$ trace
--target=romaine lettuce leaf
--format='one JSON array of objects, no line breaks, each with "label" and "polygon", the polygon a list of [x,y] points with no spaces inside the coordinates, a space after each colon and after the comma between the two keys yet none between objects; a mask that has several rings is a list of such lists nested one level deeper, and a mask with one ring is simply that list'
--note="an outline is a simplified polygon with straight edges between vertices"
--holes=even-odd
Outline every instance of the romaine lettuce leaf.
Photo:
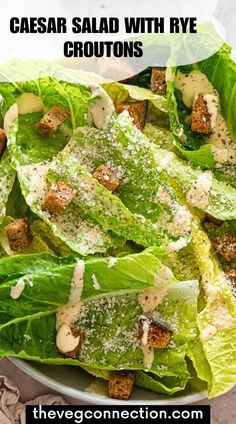
[{"label": "romaine lettuce leaf", "polygon": [[[46,109],[48,109],[55,105],[60,105],[70,112],[70,120],[66,121],[73,129],[90,122],[89,116],[89,112],[96,99],[92,95],[91,87],[83,81],[79,81],[75,84],[65,81],[60,81],[52,76],[39,77],[35,79],[25,80],[25,74],[22,81],[12,82],[11,77],[11,72],[7,72],[4,78],[10,82],[0,82],[0,94],[4,97],[3,108],[3,112],[6,112],[16,101],[19,96],[24,93],[31,93],[41,98]],[[26,65],[21,63],[18,76],[19,79],[20,71],[26,70]],[[0,69],[1,80],[3,80],[3,76]],[[35,73],[37,73],[38,68],[35,68]],[[14,72],[17,72],[17,66]]]},{"label": "romaine lettuce leaf", "polygon": [[14,170],[11,165],[11,158],[7,149],[0,160],[0,224],[4,218],[6,214],[6,205],[14,183],[16,174]]},{"label": "romaine lettuce leaf", "polygon": [[133,214],[125,207],[121,200],[112,194],[87,172],[85,168],[79,165],[77,160],[73,157],[74,145],[72,142],[64,151],[60,153],[50,165],[47,174],[47,179],[52,185],[59,181],[63,181],[72,189],[76,192],[76,196],[73,201],[82,211],[86,215],[98,223],[105,231],[109,230],[124,238],[134,241],[144,246],[159,245],[163,244],[164,239],[157,231],[153,224],[148,220],[139,215]]},{"label": "romaine lettuce leaf", "polygon": [[[187,113],[187,109],[180,98],[180,96],[177,96],[172,76],[170,80],[167,81],[168,105],[169,113],[170,127],[173,139],[173,146],[179,156],[187,159],[195,165],[208,169],[214,169],[215,163],[212,146],[211,144],[204,144],[204,139],[201,135],[194,133],[189,129],[189,125],[185,121],[187,117],[191,115],[189,110]],[[181,106],[184,111],[181,115]]]},{"label": "romaine lettuce leaf", "polygon": [[209,80],[217,90],[220,96],[223,113],[226,120],[227,126],[231,134],[233,141],[236,141],[236,123],[235,119],[236,101],[235,83],[236,73],[236,64],[232,57],[232,48],[225,43],[222,48],[212,56],[205,60],[198,63],[195,67],[199,69],[205,74],[206,74]]},{"label": "romaine lettuce leaf", "polygon": [[209,397],[219,396],[229,390],[236,383],[236,346],[235,342],[236,320],[236,307],[233,295],[223,273],[211,252],[211,244],[206,234],[199,226],[198,221],[195,221],[194,226],[192,243],[202,277],[202,285],[204,290],[205,304],[203,308],[198,315],[197,321],[200,333],[200,341],[194,346],[190,356],[200,378],[206,380],[208,384]]},{"label": "romaine lettuce leaf", "polygon": [[19,182],[17,176],[16,177],[13,186],[8,198],[6,206],[6,216],[8,216],[14,218],[20,218],[24,216],[26,216],[29,211],[29,209],[22,194]]},{"label": "romaine lettuce leaf", "polygon": [[29,163],[36,163],[41,162],[45,160],[50,160],[64,148],[68,141],[66,136],[61,130],[57,131],[54,135],[46,138],[42,136],[37,132],[35,128],[35,124],[40,120],[43,115],[43,112],[35,112],[37,113],[19,114],[18,119],[18,123],[19,127],[16,140],[17,146],[21,154],[26,158]]},{"label": "romaine lettuce leaf", "polygon": [[[208,203],[205,206],[201,205],[200,208],[211,215],[219,219],[226,220],[236,219],[236,192],[235,188],[221,181],[218,181],[213,175],[212,184],[209,193]],[[173,183],[177,185],[184,194],[186,196],[188,192],[191,188],[194,181],[196,181],[202,173],[201,169],[194,168],[180,159],[175,159],[167,164],[166,171],[172,179]],[[161,149],[158,150],[156,156],[157,160],[162,161],[164,156],[167,156],[168,152]]]},{"label": "romaine lettuce leaf", "polygon": [[[236,175],[235,166],[230,163],[220,163],[214,153],[214,147],[210,144],[206,144],[206,138],[202,135],[192,132],[188,124],[190,117],[191,111],[186,108],[181,98],[182,94],[175,88],[173,80],[176,69],[172,69],[173,75],[169,69],[167,86],[168,88],[168,106],[171,130],[173,135],[173,142],[181,155],[193,163],[207,169],[213,169],[217,178],[230,184],[236,186]],[[231,135],[233,144],[236,140],[236,127],[235,122],[236,98],[234,86],[236,75],[236,64],[231,55],[231,48],[225,44],[220,50],[210,57],[196,64],[190,65],[186,67],[180,67],[181,72],[186,73],[192,70],[199,70],[204,73],[217,91],[219,95],[221,107],[221,111],[226,121],[227,127]]]},{"label": "romaine lettuce leaf", "polygon": [[[64,358],[55,350],[55,314],[58,306],[67,303],[75,263],[45,255],[35,255],[27,258],[34,261],[34,269],[31,273],[26,256],[19,256],[17,263],[13,263],[15,275],[4,280],[0,286],[0,307],[2,312],[0,322],[0,356],[10,355],[45,363],[79,365],[107,370],[118,369],[144,369],[143,354],[137,339],[137,324],[142,311],[137,299],[139,291],[157,284],[163,266],[159,260],[146,251],[139,254],[118,258],[113,266],[109,268],[109,259],[97,258],[85,262],[84,286],[82,297],[83,304],[78,326],[87,334],[79,360]],[[185,356],[189,346],[196,337],[196,321],[198,286],[196,281],[177,282],[174,278],[168,282],[166,299],[155,310],[156,317],[174,330],[172,346],[168,349],[160,349],[155,352],[154,362],[150,371],[157,382],[152,388],[158,392],[170,394],[183,389],[190,377],[185,361]],[[21,277],[25,282],[25,288],[19,299],[13,300],[10,296],[10,290]],[[94,288],[92,275],[96,276],[100,286],[99,291]],[[2,267],[0,259],[0,276],[2,268],[4,279],[5,266],[10,258],[6,258]],[[137,384],[141,384],[141,378],[137,377]],[[60,290],[58,290],[58,281],[60,281]],[[49,268],[45,267],[48,262]]]},{"label": "romaine lettuce leaf", "polygon": [[72,204],[58,217],[50,217],[42,211],[41,204],[44,197],[47,191],[47,186],[46,175],[50,162],[46,161],[35,163],[29,163],[29,157],[22,153],[17,143],[18,125],[18,119],[11,124],[8,136],[9,150],[11,154],[21,187],[22,193],[28,205],[34,214],[35,214],[49,225],[55,236],[59,238],[68,245],[70,249],[83,255],[104,252],[110,247],[122,242],[101,229],[99,225],[92,220],[88,219],[79,209]]},{"label": "romaine lettuce leaf", "polygon": [[3,110],[4,114],[15,101],[18,96],[24,92],[29,92],[39,96],[43,99],[44,104],[48,108],[56,104],[60,104],[70,110],[71,116],[71,124],[73,128],[83,125],[88,121],[88,112],[94,101],[91,92],[90,84],[98,83],[105,89],[116,105],[118,102],[134,100],[149,100],[151,110],[154,116],[166,126],[168,125],[167,101],[164,97],[153,93],[148,89],[115,82],[102,77],[94,73],[81,70],[74,70],[55,64],[44,61],[34,60],[23,62],[19,60],[12,60],[1,66],[0,67],[0,94],[4,97]]},{"label": "romaine lettuce leaf", "polygon": [[[89,172],[93,172],[97,166],[104,163],[110,167],[120,179],[120,186],[116,191],[117,195],[128,209],[133,213],[139,214],[153,222],[156,226],[156,230],[165,236],[176,240],[180,237],[184,238],[187,244],[191,237],[190,227],[191,215],[177,194],[167,173],[163,169],[165,166],[165,160],[158,162],[156,159],[156,152],[160,150],[141,132],[133,125],[131,118],[124,113],[113,117],[105,130],[98,130],[86,127],[77,129],[74,133],[73,138],[75,142],[73,147],[75,159]],[[172,153],[165,151],[169,156],[167,162],[175,156]]]}]

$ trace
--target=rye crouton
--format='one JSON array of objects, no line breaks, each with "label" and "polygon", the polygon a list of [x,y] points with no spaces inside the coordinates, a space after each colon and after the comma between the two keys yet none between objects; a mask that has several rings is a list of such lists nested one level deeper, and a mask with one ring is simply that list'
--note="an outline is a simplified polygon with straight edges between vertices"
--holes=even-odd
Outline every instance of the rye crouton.
[{"label": "rye crouton", "polygon": [[[195,98],[192,107],[192,112],[191,127],[192,131],[208,135],[212,134],[215,130],[217,114],[218,100],[216,96],[208,94],[209,95],[198,94]],[[209,101],[211,105],[211,109],[215,113],[211,113],[209,109],[208,103]],[[216,107],[212,107],[213,104]]]},{"label": "rye crouton", "polygon": [[46,195],[42,203],[42,210],[46,211],[51,215],[57,215],[61,213],[71,202],[75,196],[75,192],[71,189],[63,182],[60,181],[55,184],[54,184],[50,190]]},{"label": "rye crouton", "polygon": [[137,128],[141,130],[144,128],[146,121],[147,110],[148,102],[145,100],[142,101],[122,103],[121,103],[116,106],[116,112],[119,114],[123,112],[124,110],[128,111],[129,115],[133,118],[133,121]]},{"label": "rye crouton", "polygon": [[56,105],[49,109],[48,111],[41,119],[36,125],[36,130],[44,137],[48,137],[54,134],[69,115],[69,114],[63,107]]},{"label": "rye crouton", "polygon": [[170,342],[173,334],[171,331],[157,323],[151,320],[146,319],[142,319],[140,320],[139,329],[139,341],[141,342],[148,347],[156,348],[163,349],[161,348],[166,348]]},{"label": "rye crouton", "polygon": [[154,67],[152,68],[151,79],[151,91],[155,93],[162,94],[166,94],[167,85],[166,84],[166,72],[165,68],[158,67]]},{"label": "rye crouton", "polygon": [[[81,350],[81,346],[83,341],[83,334],[79,328],[74,326],[70,326],[66,324],[62,324],[58,331],[56,339],[56,350],[60,353],[67,357],[74,359],[78,358],[80,354]],[[72,350],[66,351],[66,350],[71,348],[72,346],[73,348]]]},{"label": "rye crouton", "polygon": [[5,228],[10,248],[13,252],[19,252],[27,248],[31,242],[32,239],[28,222],[26,218],[22,218],[24,219],[16,219],[9,224]]},{"label": "rye crouton", "polygon": [[229,262],[236,259],[236,237],[230,232],[226,232],[215,239],[212,244],[215,249],[225,260]]},{"label": "rye crouton", "polygon": [[232,283],[236,283],[236,267],[233,267],[235,268],[231,268],[230,270],[225,271],[226,278],[232,282]]},{"label": "rye crouton", "polygon": [[6,147],[7,141],[4,130],[1,127],[0,130],[0,160],[4,152]]},{"label": "rye crouton", "polygon": [[133,391],[135,375],[134,372],[130,371],[111,371],[110,373],[108,385],[109,396],[112,398],[123,400],[128,400],[130,397]]},{"label": "rye crouton", "polygon": [[97,168],[93,174],[93,177],[97,179],[99,183],[112,192],[116,190],[118,187],[120,183],[119,180],[115,174],[110,168],[103,164]]}]

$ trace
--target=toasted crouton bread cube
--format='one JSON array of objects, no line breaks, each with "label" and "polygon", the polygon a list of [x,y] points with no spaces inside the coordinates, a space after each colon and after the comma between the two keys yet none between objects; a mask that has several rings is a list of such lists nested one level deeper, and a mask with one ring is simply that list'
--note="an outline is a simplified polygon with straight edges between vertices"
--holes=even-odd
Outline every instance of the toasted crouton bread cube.
[{"label": "toasted crouton bread cube", "polygon": [[0,129],[0,158],[1,158],[4,152],[6,147],[7,141],[4,130],[1,127]]},{"label": "toasted crouton bread cube", "polygon": [[28,222],[26,218],[22,218],[24,219],[16,219],[9,224],[5,228],[9,244],[10,247],[13,252],[18,252],[23,250],[27,248],[29,245],[32,239]]},{"label": "toasted crouton bread cube", "polygon": [[39,133],[44,137],[48,137],[55,133],[61,125],[69,115],[69,114],[63,107],[56,105],[49,109],[48,111],[41,119],[36,125],[36,128]]},{"label": "toasted crouton bread cube", "polygon": [[[65,352],[59,348],[61,347],[57,345],[56,346],[56,350],[60,353],[67,357],[74,359],[78,358],[79,357],[84,336],[82,332],[78,327],[74,326],[62,325],[60,329],[58,331],[58,335],[61,330],[62,330],[63,335],[61,336],[64,337],[65,343],[68,343],[67,337],[68,338],[76,339],[75,340],[77,344],[76,347],[72,350],[68,352]],[[60,344],[57,334],[57,342],[60,346]]]},{"label": "toasted crouton bread cube", "polygon": [[147,109],[148,103],[145,99],[144,101],[140,101],[127,103],[121,103],[116,106],[116,111],[118,114],[123,112],[124,110],[128,111],[129,115],[133,118],[134,123],[138,129],[142,130],[144,128],[146,121]]},{"label": "toasted crouton bread cube", "polygon": [[110,168],[103,164],[97,168],[93,174],[93,177],[97,179],[99,183],[112,192],[116,190],[118,187],[120,183],[119,180],[115,174]]},{"label": "toasted crouton bread cube", "polygon": [[166,94],[167,85],[166,84],[166,72],[165,68],[158,67],[154,67],[152,68],[151,79],[151,91],[155,93],[162,94]]},{"label": "toasted crouton bread cube", "polygon": [[[139,329],[139,340],[148,347],[157,348],[166,348],[171,340],[172,336],[172,332],[166,328],[155,322],[151,320],[146,319],[142,319],[140,320]],[[146,336],[144,331],[147,331]],[[144,337],[145,339],[145,344],[144,341]],[[146,324],[144,327],[144,323]],[[146,326],[146,330],[145,329]]]},{"label": "toasted crouton bread cube", "polygon": [[208,109],[207,102],[204,98],[203,94],[198,94],[195,98],[195,99],[192,106],[192,114],[191,127],[192,131],[200,133],[207,135],[209,135],[213,132],[211,114]]},{"label": "toasted crouton bread cube", "polygon": [[231,261],[235,259],[236,259],[236,238],[231,232],[227,232],[217,237],[213,242],[213,246],[218,253],[227,261]]},{"label": "toasted crouton bread cube", "polygon": [[58,181],[57,183],[53,185],[51,189],[46,195],[42,203],[42,210],[46,211],[51,215],[57,215],[61,213],[71,202],[75,196],[75,192],[67,186],[64,182]]},{"label": "toasted crouton bread cube", "polygon": [[236,283],[236,267],[230,269],[226,271],[225,270],[225,274],[227,278],[227,279],[234,283]]},{"label": "toasted crouton bread cube", "polygon": [[128,400],[130,397],[132,393],[134,385],[134,380],[135,376],[134,372],[128,371],[111,371],[110,373],[108,385],[109,396],[112,398],[123,400]]}]

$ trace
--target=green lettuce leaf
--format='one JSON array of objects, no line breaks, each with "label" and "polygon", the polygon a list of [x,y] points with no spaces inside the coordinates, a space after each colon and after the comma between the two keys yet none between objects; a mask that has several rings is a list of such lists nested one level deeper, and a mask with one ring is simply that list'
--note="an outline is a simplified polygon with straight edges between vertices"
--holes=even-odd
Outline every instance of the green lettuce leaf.
[{"label": "green lettuce leaf", "polygon": [[236,124],[235,120],[236,100],[235,80],[236,76],[236,64],[232,57],[232,49],[229,45],[224,44],[222,48],[212,56],[199,63],[195,66],[203,72],[219,93],[220,97],[223,114],[226,120],[227,126],[231,134],[233,140],[236,142]]},{"label": "green lettuce leaf", "polygon": [[35,124],[40,120],[43,115],[43,112],[35,112],[37,113],[19,114],[18,119],[19,131],[18,129],[16,142],[19,150],[22,155],[26,158],[29,163],[36,163],[41,162],[45,160],[50,160],[63,149],[68,141],[67,138],[63,132],[59,130],[55,134],[51,136],[46,138],[42,136],[36,131]]},{"label": "green lettuce leaf", "polygon": [[[182,100],[182,93],[175,89],[173,78],[177,69],[172,69],[173,75],[171,75],[171,70],[169,70],[167,86],[168,88],[168,105],[171,131],[173,135],[173,143],[176,147],[180,155],[197,165],[207,169],[213,169],[217,178],[236,186],[236,179],[235,166],[229,163],[225,164],[218,163],[214,156],[213,146],[210,144],[206,144],[206,139],[203,135],[192,132],[189,126],[191,111],[187,109]],[[198,63],[184,67],[179,68],[181,72],[187,73],[193,70],[199,70],[204,73],[217,91],[219,95],[221,106],[221,110],[232,139],[232,143],[236,141],[236,128],[235,121],[236,99],[235,88],[236,64],[231,55],[232,49],[225,44],[220,50],[210,57]]]},{"label": "green lettuce leaf", "polygon": [[[201,204],[200,208],[214,217],[224,220],[228,220],[235,219],[236,215],[236,192],[235,188],[227,184],[222,181],[218,181],[214,176],[212,179],[212,185],[210,189],[208,201],[207,205],[203,206]],[[176,158],[176,159],[169,162],[166,168],[166,171],[171,178],[174,184],[178,186],[185,196],[191,188],[194,181],[196,181],[203,172],[199,169],[195,168],[181,160]],[[164,156],[167,156],[168,152],[161,149],[158,150],[156,156],[157,160],[162,161]]]},{"label": "green lettuce leaf", "polygon": [[[47,76],[53,73],[53,66],[49,64],[33,62],[28,63],[29,69],[26,62],[18,62],[14,65],[9,63],[0,67],[0,94],[4,97],[3,108],[3,112],[6,112],[16,101],[19,96],[24,93],[31,93],[41,98],[46,109],[56,105],[60,105],[70,112],[70,119],[66,121],[72,128],[76,128],[89,122],[88,117],[91,106],[94,104],[95,100],[92,96],[92,91],[90,86],[84,81],[79,81],[75,84],[63,80],[59,80],[53,76]],[[47,75],[41,78],[41,74]],[[22,74],[22,82],[20,80]],[[35,75],[35,79],[31,78]],[[28,75],[29,80],[26,79]]]},{"label": "green lettuce leaf", "polygon": [[[46,363],[57,364],[80,365],[94,369],[100,368],[105,370],[120,369],[143,369],[143,353],[137,340],[137,324],[142,311],[137,299],[138,291],[152,287],[158,283],[158,276],[163,267],[159,259],[145,251],[139,254],[118,258],[113,266],[109,268],[109,259],[97,258],[85,262],[84,285],[82,296],[83,304],[79,320],[79,327],[87,334],[79,360],[64,358],[55,350],[55,313],[59,305],[67,304],[75,264],[69,260],[56,258],[44,254],[31,256],[28,263],[26,256],[19,256],[17,263],[13,263],[15,274],[4,280],[5,265],[10,258],[5,259],[0,271],[3,281],[0,287],[0,307],[1,311],[0,330],[0,356],[11,355]],[[190,377],[185,361],[186,352],[196,336],[196,320],[198,285],[196,281],[177,282],[174,278],[168,282],[166,299],[155,309],[155,317],[174,330],[172,346],[168,349],[160,349],[155,352],[154,361],[150,371],[160,383],[152,388],[158,392],[170,394],[183,389]],[[20,278],[25,282],[25,287],[19,299],[13,300],[10,296],[10,290]],[[100,287],[98,291],[94,288],[92,275],[95,275]],[[32,273],[28,264],[34,257],[34,267]],[[56,289],[60,280],[60,290]],[[110,281],[114,281],[111,288]]]},{"label": "green lettuce leaf", "polygon": [[[106,164],[113,170],[120,180],[120,186],[116,191],[117,195],[126,207],[134,214],[141,215],[155,224],[157,231],[169,238],[176,239],[183,237],[187,244],[191,237],[190,228],[191,215],[176,192],[168,175],[163,169],[164,162],[158,162],[156,158],[156,152],[160,150],[141,132],[133,125],[131,118],[124,113],[113,116],[108,126],[103,130],[98,130],[86,127],[77,129],[74,133],[73,138],[75,143],[73,147],[75,159],[91,173],[101,164]],[[180,214],[182,218],[182,224],[179,225],[179,218]],[[166,151],[166,154],[172,158],[171,153]]]},{"label": "green lettuce leaf", "polygon": [[121,200],[112,194],[85,170],[85,168],[79,165],[77,160],[73,157],[74,145],[73,141],[64,151],[60,153],[50,166],[47,175],[47,179],[50,183],[54,184],[59,181],[63,181],[72,189],[76,192],[76,196],[73,201],[81,210],[93,220],[98,222],[105,231],[109,230],[114,232],[119,236],[127,238],[145,246],[156,245],[160,245],[164,242],[164,238],[158,233],[152,223],[140,216],[131,213],[124,205]]},{"label": "green lettuce leaf", "polygon": [[6,214],[6,210],[7,204],[8,199],[14,184],[16,174],[14,170],[11,165],[11,159],[8,150],[6,150],[0,160],[0,224],[4,218]]},{"label": "green lettuce leaf", "polygon": [[202,285],[204,290],[205,304],[203,308],[198,315],[197,321],[200,334],[200,341],[194,346],[190,356],[200,378],[205,379],[208,383],[209,398],[221,395],[233,387],[236,381],[236,345],[235,341],[236,319],[236,307],[233,295],[229,285],[219,265],[211,253],[211,244],[207,236],[196,221],[194,225],[194,233],[192,242],[199,268],[202,275]]},{"label": "green lettuce leaf", "polygon": [[18,119],[11,125],[8,137],[9,149],[16,169],[22,192],[27,204],[34,214],[35,214],[49,225],[55,236],[59,238],[68,245],[70,249],[82,255],[105,252],[110,246],[116,246],[118,240],[103,230],[93,221],[85,217],[81,210],[72,204],[58,217],[49,217],[46,213],[42,211],[41,204],[44,197],[48,189],[47,188],[46,174],[50,163],[49,161],[45,161],[37,163],[29,163],[29,157],[23,154],[18,146],[17,139],[18,134],[21,130],[18,126]]}]

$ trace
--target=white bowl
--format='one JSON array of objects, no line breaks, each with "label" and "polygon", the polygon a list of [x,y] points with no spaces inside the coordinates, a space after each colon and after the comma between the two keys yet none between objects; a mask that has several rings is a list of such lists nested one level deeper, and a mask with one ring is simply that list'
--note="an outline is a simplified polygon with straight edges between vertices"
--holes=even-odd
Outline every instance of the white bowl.
[{"label": "white bowl", "polygon": [[[137,387],[135,389],[130,400],[126,401],[122,401],[109,398],[106,394],[106,389],[107,383],[101,380],[99,383],[99,392],[89,393],[85,391],[95,378],[93,377],[80,368],[71,366],[56,366],[40,364],[26,361],[16,358],[9,358],[16,366],[31,377],[52,389],[65,395],[90,404],[113,405],[121,404],[130,405],[134,404],[157,405],[184,405],[199,401],[203,399],[207,398],[207,391],[198,389],[189,383],[185,391],[173,397],[163,396],[148,390]],[[100,395],[101,391],[104,395]]]}]

